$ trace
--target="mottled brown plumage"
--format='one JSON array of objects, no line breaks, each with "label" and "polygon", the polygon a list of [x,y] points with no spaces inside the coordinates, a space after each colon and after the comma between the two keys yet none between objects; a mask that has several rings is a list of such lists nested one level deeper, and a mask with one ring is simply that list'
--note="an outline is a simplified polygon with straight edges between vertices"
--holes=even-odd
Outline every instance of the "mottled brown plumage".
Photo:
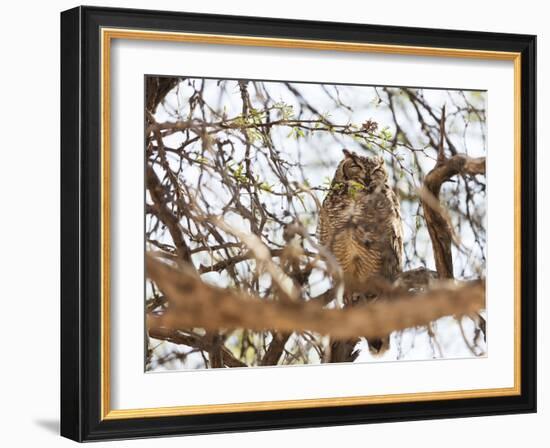
[{"label": "mottled brown plumage", "polygon": [[[399,202],[395,194],[388,184],[387,175],[383,159],[379,157],[366,157],[344,150],[344,158],[337,167],[329,192],[323,202],[319,217],[318,234],[320,242],[331,251],[342,268],[346,289],[344,296],[345,304],[349,305],[358,288],[362,290],[365,301],[373,300],[376,296],[364,292],[369,280],[378,277],[392,282],[402,269],[403,236]],[[369,347],[374,354],[387,348],[387,341],[369,341]]]}]

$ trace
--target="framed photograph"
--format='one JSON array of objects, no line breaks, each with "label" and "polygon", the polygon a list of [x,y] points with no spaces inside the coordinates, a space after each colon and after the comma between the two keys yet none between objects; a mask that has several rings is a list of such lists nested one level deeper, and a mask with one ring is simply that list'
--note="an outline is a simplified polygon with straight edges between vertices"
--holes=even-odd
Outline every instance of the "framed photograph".
[{"label": "framed photograph", "polygon": [[536,412],[536,285],[535,36],[119,9],[80,7],[61,13],[62,329],[61,434],[77,441]]}]

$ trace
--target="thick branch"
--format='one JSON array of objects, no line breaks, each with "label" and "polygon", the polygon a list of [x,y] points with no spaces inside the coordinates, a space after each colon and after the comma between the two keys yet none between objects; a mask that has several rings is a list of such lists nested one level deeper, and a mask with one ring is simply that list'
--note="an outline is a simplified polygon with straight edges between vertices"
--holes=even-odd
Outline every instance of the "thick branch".
[{"label": "thick branch", "polygon": [[151,76],[146,78],[146,110],[153,114],[154,114],[159,103],[163,101],[166,95],[176,86],[179,81],[179,78],[169,77],[161,77]]},{"label": "thick branch", "polygon": [[286,343],[291,335],[287,333],[283,334],[274,331],[273,338],[264,356],[260,361],[259,365],[266,366],[273,365],[277,365],[282,354]]},{"label": "thick branch", "polygon": [[[449,278],[454,278],[451,247],[452,237],[452,232],[448,221],[438,209],[429,204],[426,198],[421,198],[425,217],[429,233],[432,243],[437,271],[441,279]],[[485,174],[485,157],[473,158],[467,156],[463,154],[458,154],[447,159],[439,160],[435,167],[425,176],[424,183],[425,187],[437,202],[439,202],[439,196],[442,184],[458,174],[474,175]]]},{"label": "thick branch", "polygon": [[330,334],[333,338],[342,339],[360,336],[371,337],[382,337],[396,330],[425,325],[444,316],[470,314],[484,307],[485,297],[483,282],[466,283],[462,286],[450,285],[440,287],[412,297],[408,294],[402,294],[394,298],[348,309],[324,309],[319,303],[303,302],[286,303],[264,300],[233,289],[221,289],[202,282],[191,269],[176,269],[148,255],[146,262],[148,275],[171,301],[166,313],[159,315],[148,313],[147,320],[148,329],[201,327],[210,330],[245,328],[256,331],[275,330],[285,333],[296,331],[312,331],[322,334]]}]

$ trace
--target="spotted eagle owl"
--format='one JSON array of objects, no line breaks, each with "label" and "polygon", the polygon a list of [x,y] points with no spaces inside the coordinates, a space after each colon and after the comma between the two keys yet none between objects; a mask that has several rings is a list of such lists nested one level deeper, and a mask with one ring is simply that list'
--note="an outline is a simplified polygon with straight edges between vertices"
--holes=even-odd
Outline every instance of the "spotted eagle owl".
[{"label": "spotted eagle owl", "polygon": [[[320,212],[318,227],[318,234],[321,244],[330,250],[342,269],[345,284],[344,299],[345,306],[351,306],[359,295],[365,303],[376,299],[374,294],[364,293],[370,279],[381,278],[392,282],[401,271],[403,247],[402,226],[399,202],[394,191],[390,188],[384,162],[381,157],[364,157],[344,149],[344,158],[338,165],[328,193],[323,202]],[[378,354],[386,350],[389,343],[389,337],[384,340],[368,340],[371,353]]]}]

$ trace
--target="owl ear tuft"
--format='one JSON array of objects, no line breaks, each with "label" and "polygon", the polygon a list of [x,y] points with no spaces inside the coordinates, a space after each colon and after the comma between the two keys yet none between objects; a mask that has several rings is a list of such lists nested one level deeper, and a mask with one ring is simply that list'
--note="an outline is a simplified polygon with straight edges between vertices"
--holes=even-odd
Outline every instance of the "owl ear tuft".
[{"label": "owl ear tuft", "polygon": [[348,150],[349,149],[344,148],[343,150],[342,148],[342,151],[345,157],[347,158],[351,158],[353,157],[353,153]]}]

